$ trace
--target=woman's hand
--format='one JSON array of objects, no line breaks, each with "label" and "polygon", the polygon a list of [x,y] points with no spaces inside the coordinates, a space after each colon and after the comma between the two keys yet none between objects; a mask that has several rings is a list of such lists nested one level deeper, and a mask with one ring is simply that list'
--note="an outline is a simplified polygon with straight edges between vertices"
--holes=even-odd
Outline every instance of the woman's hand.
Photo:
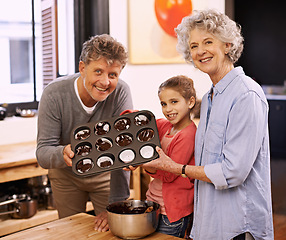
[{"label": "woman's hand", "polygon": [[[152,174],[156,174],[156,170],[161,170],[166,171],[177,174],[180,174],[180,167],[181,165],[175,162],[169,157],[167,156],[161,148],[157,146],[156,149],[160,157],[144,164],[140,165],[142,167],[148,172]],[[122,169],[129,171],[134,171],[139,166],[131,166],[131,165]]]},{"label": "woman's hand", "polygon": [[142,165],[143,168],[150,169],[154,169],[166,171],[177,174],[177,170],[179,167],[181,165],[175,162],[169,157],[165,154],[163,150],[157,146],[156,149],[160,157]]}]

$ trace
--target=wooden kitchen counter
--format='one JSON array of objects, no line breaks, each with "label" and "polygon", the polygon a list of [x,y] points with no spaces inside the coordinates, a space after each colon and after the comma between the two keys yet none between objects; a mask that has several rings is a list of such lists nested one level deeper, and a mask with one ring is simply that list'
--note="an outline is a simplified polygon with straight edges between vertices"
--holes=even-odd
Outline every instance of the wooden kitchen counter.
[{"label": "wooden kitchen counter", "polygon": [[[12,234],[0,239],[7,240],[23,240],[27,239],[40,240],[50,240],[77,239],[82,240],[82,239],[111,240],[115,240],[120,239],[112,234],[110,231],[106,232],[98,232],[93,229],[94,225],[94,216],[85,213],[81,213],[65,218],[61,219],[48,223],[32,228],[16,233]],[[164,240],[181,239],[176,237],[156,232],[144,238],[144,239],[149,240]]]},{"label": "wooden kitchen counter", "polygon": [[5,145],[0,145],[0,183],[17,180],[27,178],[44,175],[48,174],[48,170],[42,168],[38,165],[35,154],[36,148],[36,141],[27,142]]}]

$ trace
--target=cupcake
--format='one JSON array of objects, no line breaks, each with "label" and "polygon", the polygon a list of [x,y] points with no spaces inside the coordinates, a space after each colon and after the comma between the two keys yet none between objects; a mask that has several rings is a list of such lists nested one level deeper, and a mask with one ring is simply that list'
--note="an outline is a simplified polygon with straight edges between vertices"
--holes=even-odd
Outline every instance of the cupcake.
[{"label": "cupcake", "polygon": [[90,129],[84,129],[80,130],[76,133],[74,137],[75,137],[75,140],[82,140],[87,139],[90,135]]},{"label": "cupcake", "polygon": [[129,118],[122,118],[118,120],[117,120],[114,125],[114,127],[117,131],[121,131],[129,129],[131,122]]},{"label": "cupcake", "polygon": [[143,126],[148,124],[149,122],[149,120],[147,116],[143,114],[141,114],[137,115],[134,119],[134,121],[135,125],[139,126]]},{"label": "cupcake", "polygon": [[87,156],[91,151],[91,145],[89,144],[84,144],[86,145],[81,145],[77,147],[76,148],[76,154],[82,156]]},{"label": "cupcake", "polygon": [[119,146],[123,147],[128,145],[132,143],[133,139],[131,135],[127,134],[122,134],[118,135],[115,139],[115,141]]},{"label": "cupcake", "polygon": [[101,168],[107,168],[113,165],[113,159],[111,157],[107,156],[103,156],[99,157],[97,161],[97,165]]},{"label": "cupcake", "polygon": [[145,129],[141,130],[138,134],[137,139],[141,142],[145,142],[151,140],[154,136],[154,130],[150,129]]},{"label": "cupcake", "polygon": [[98,151],[105,151],[112,147],[112,141],[107,138],[100,138],[96,141],[95,145]]},{"label": "cupcake", "polygon": [[109,132],[110,130],[110,126],[108,122],[100,122],[96,124],[95,127],[95,134],[99,135],[103,135]]},{"label": "cupcake", "polygon": [[77,163],[76,168],[76,170],[80,173],[85,173],[89,171],[90,169],[94,167],[94,165],[91,159],[85,159],[81,160]]}]

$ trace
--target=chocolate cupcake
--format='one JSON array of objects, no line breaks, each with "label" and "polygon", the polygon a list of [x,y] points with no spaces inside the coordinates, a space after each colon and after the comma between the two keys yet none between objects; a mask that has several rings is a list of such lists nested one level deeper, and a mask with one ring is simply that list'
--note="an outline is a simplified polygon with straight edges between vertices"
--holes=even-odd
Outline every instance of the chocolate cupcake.
[{"label": "chocolate cupcake", "polygon": [[98,151],[105,151],[112,147],[112,141],[107,138],[100,138],[96,141],[95,145]]},{"label": "chocolate cupcake", "polygon": [[118,135],[115,139],[115,141],[119,146],[123,147],[128,145],[132,143],[133,139],[131,135],[127,134],[122,134]]},{"label": "chocolate cupcake", "polygon": [[92,160],[90,159],[85,159],[81,160],[77,163],[76,168],[77,172],[81,173],[85,173],[87,172],[94,167],[94,164]]},{"label": "chocolate cupcake", "polygon": [[95,127],[95,134],[99,135],[103,135],[109,132],[110,130],[110,126],[108,122],[100,122],[96,124]]},{"label": "chocolate cupcake", "polygon": [[122,118],[118,120],[117,120],[114,125],[114,128],[119,131],[121,131],[129,129],[131,122],[129,118]]},{"label": "chocolate cupcake", "polygon": [[90,135],[90,129],[86,128],[86,129],[79,130],[75,135],[75,137],[74,135],[75,140],[82,140],[87,139]]},{"label": "chocolate cupcake", "polygon": [[144,142],[149,141],[154,137],[154,130],[152,129],[147,128],[149,129],[144,129],[140,131],[139,132],[137,136],[137,138],[140,142]]},{"label": "chocolate cupcake", "polygon": [[135,116],[134,121],[135,125],[139,126],[143,126],[148,124],[149,123],[149,119],[146,115],[142,114],[138,114],[140,115]]},{"label": "chocolate cupcake", "polygon": [[126,163],[129,163],[133,161],[135,158],[135,154],[133,150],[129,149],[125,150],[124,150],[119,154],[119,158],[122,162]]},{"label": "chocolate cupcake", "polygon": [[76,154],[82,156],[86,156],[90,153],[92,148],[91,146],[92,145],[88,143],[86,144],[82,144],[78,146],[77,146],[75,150],[76,150]]},{"label": "chocolate cupcake", "polygon": [[99,159],[98,157],[97,164],[100,168],[107,168],[113,165],[113,159],[111,157],[107,156],[101,156]]}]

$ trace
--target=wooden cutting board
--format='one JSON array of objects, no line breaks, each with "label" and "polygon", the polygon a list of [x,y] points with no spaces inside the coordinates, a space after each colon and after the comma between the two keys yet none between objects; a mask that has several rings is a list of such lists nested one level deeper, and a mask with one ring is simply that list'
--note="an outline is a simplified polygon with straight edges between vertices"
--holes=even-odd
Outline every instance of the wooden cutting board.
[{"label": "wooden cutting board", "polygon": [[[120,238],[116,237],[109,231],[104,233],[95,231],[93,228],[94,226],[94,216],[85,213],[82,213],[58,220],[45,224],[29,229],[1,238],[1,240],[31,240],[29,239],[38,240],[64,240],[68,239],[75,240],[91,239],[102,240],[119,240]],[[176,237],[175,237],[156,232],[144,238],[148,240],[164,240],[181,239]]]}]

